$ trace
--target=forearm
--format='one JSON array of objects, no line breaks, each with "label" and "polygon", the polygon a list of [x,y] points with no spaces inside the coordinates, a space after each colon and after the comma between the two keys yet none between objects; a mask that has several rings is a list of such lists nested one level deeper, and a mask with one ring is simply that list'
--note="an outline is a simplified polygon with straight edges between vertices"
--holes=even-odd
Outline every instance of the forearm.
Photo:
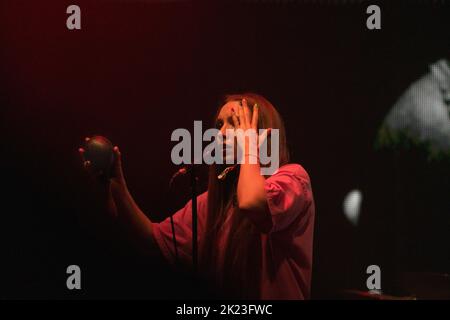
[{"label": "forearm", "polygon": [[240,165],[240,170],[238,183],[237,190],[237,194],[239,206],[242,209],[261,211],[265,209],[266,200],[265,185],[265,178],[261,175],[260,170],[260,164],[250,164],[247,156],[244,163]]},{"label": "forearm", "polygon": [[246,163],[241,165],[238,184],[238,189],[237,187],[239,209],[248,216],[257,227],[263,232],[269,232],[272,227],[272,222],[268,208],[265,187],[265,178],[260,173],[260,164],[250,164]]},{"label": "forearm", "polygon": [[146,251],[151,247],[150,250],[157,246],[153,237],[152,224],[148,217],[141,210],[132,197],[127,188],[113,188],[112,193],[117,213],[118,218],[127,228],[133,239],[132,240],[137,243],[140,248]]}]

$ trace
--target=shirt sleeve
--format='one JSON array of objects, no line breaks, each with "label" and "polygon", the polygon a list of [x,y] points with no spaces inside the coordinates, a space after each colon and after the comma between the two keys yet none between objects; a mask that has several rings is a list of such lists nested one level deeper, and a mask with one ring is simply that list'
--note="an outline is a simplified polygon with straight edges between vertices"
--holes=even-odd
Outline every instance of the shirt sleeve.
[{"label": "shirt sleeve", "polygon": [[282,167],[273,175],[266,180],[265,184],[265,188],[268,206],[272,221],[272,227],[271,232],[279,231],[286,228],[303,213],[307,211],[306,209],[310,206],[313,201],[310,180],[308,174],[299,164],[289,164]]},{"label": "shirt sleeve", "polygon": [[[173,214],[173,218],[179,261],[183,264],[188,264],[192,262],[192,201],[190,200],[184,207]],[[171,224],[170,217],[169,217],[159,223],[152,223],[153,236],[166,260],[172,265],[174,265],[176,261],[175,249]],[[198,232],[199,238],[203,228],[203,223],[206,213],[207,191],[197,197]]]}]

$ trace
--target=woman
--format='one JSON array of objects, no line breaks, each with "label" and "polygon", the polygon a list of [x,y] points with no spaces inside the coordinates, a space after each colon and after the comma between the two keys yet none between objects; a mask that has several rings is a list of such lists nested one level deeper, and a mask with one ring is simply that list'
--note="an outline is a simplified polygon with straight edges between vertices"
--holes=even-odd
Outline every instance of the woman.
[{"label": "woman", "polygon": [[[257,299],[306,299],[310,297],[314,218],[315,210],[309,175],[299,164],[289,164],[289,156],[282,119],[272,104],[263,97],[253,93],[237,95],[227,95],[216,117],[216,127],[226,138],[227,130],[247,130],[268,129],[267,142],[271,143],[270,129],[279,129],[279,168],[272,176],[262,176],[258,153],[251,153],[248,148],[244,150],[242,163],[237,165],[210,165],[208,191],[198,196],[198,233],[200,273],[218,289],[222,297]],[[115,175],[110,184],[112,204],[119,218],[123,218],[144,243],[158,247],[169,262],[175,263],[175,255],[170,218],[158,223],[152,223],[138,207],[128,191],[121,167],[121,155],[119,149],[115,147],[116,156]],[[190,200],[184,208],[173,214],[178,256],[182,264],[189,265],[192,260],[192,206]],[[228,173],[224,179],[217,178],[224,170]],[[231,154],[238,155],[235,149]]]}]

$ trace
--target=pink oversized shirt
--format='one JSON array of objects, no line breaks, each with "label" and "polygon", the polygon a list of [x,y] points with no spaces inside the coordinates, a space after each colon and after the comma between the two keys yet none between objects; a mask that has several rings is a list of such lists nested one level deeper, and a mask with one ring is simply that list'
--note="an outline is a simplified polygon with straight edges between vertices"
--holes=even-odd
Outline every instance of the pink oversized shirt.
[{"label": "pink oversized shirt", "polygon": [[[298,164],[288,164],[279,168],[275,174],[267,178],[265,182],[266,195],[273,228],[267,233],[261,233],[261,253],[262,261],[260,299],[308,299],[310,295],[315,207],[309,176],[303,167]],[[185,206],[173,215],[179,257],[182,262],[192,263],[192,204],[190,200]],[[160,223],[153,223],[153,235],[163,254],[170,263],[174,263],[175,257],[170,219],[168,218]],[[207,207],[207,191],[197,197],[198,209],[198,234],[199,248],[204,240],[203,235],[206,223]],[[229,230],[230,224],[225,223],[224,228]],[[223,236],[226,236],[227,232],[222,232]]]}]

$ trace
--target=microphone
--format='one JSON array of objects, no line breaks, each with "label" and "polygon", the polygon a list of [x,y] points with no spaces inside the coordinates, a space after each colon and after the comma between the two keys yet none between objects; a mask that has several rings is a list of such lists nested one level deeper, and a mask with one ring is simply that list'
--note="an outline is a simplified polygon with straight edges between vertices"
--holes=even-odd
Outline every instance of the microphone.
[{"label": "microphone", "polygon": [[[195,158],[194,162],[193,163],[188,164],[184,164],[184,166],[177,170],[172,176],[169,183],[169,186],[171,186],[174,180],[178,177],[182,175],[184,175],[190,172],[194,169],[195,166],[201,166],[202,163],[197,164],[196,162],[198,162],[196,160],[202,159],[200,158]],[[206,155],[210,155],[211,153],[210,151],[206,151],[205,154]]]},{"label": "microphone", "polygon": [[[186,164],[175,172],[172,176],[170,180],[169,185],[171,185],[176,178],[182,175],[184,175],[192,171],[196,166],[200,166],[202,164],[195,164],[195,160],[193,164]],[[220,180],[225,180],[229,172],[233,171],[237,166],[237,164],[235,164],[225,168],[217,177]],[[211,152],[207,152],[207,154],[211,154]]]},{"label": "microphone", "polygon": [[225,168],[217,177],[219,180],[225,180],[225,179],[230,171],[233,171],[237,166],[237,164],[230,166]]},{"label": "microphone", "polygon": [[193,165],[187,165],[183,167],[178,170],[175,174],[176,176],[188,173],[188,171],[190,171]]},{"label": "microphone", "polygon": [[186,164],[175,172],[172,176],[170,182],[171,185],[173,181],[173,180],[177,178],[179,176],[184,175],[188,173],[192,170],[194,166],[197,166],[194,164]]}]

